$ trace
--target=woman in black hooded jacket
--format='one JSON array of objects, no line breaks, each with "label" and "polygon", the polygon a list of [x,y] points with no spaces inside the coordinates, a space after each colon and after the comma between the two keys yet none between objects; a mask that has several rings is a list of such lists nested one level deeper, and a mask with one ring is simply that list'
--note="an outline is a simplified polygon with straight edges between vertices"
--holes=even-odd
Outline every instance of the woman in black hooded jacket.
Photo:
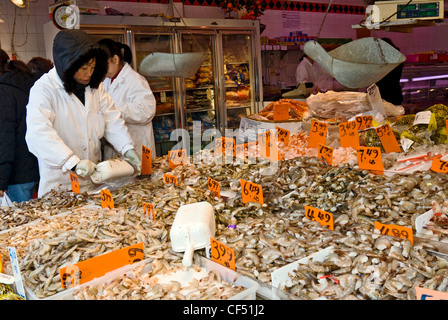
[{"label": "woman in black hooded jacket", "polygon": [[26,64],[21,61],[15,60],[10,60],[8,54],[4,51],[0,49],[0,196],[3,196],[5,192],[10,199],[19,203],[23,201],[27,201],[31,199],[36,188],[39,178],[38,162],[35,156],[29,152],[25,139],[26,129],[26,106],[28,102],[29,93],[30,89],[34,83],[34,79]]}]

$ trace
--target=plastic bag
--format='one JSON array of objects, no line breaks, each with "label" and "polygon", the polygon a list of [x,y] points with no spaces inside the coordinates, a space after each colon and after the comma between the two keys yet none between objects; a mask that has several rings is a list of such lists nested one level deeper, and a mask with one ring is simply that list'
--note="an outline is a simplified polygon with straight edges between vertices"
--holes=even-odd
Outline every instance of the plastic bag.
[{"label": "plastic bag", "polygon": [[205,53],[199,52],[175,53],[154,52],[147,55],[141,62],[139,67],[139,71],[143,76],[172,77],[189,78],[195,75],[198,70],[207,56]]},{"label": "plastic bag", "polygon": [[13,205],[13,203],[7,195],[8,194],[4,193],[3,197],[0,197],[0,207],[12,207]]}]

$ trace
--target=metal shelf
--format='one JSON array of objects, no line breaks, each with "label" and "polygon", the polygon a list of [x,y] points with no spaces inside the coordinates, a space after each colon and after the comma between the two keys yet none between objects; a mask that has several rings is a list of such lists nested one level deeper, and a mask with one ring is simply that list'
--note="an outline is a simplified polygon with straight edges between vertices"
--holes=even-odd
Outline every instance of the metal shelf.
[{"label": "metal shelf", "polygon": [[[413,28],[418,27],[422,27],[435,26],[438,20],[429,20],[409,19],[404,20],[400,20],[385,22],[379,24],[379,30],[381,30],[395,32],[411,33]],[[365,25],[356,24],[351,26],[352,29],[365,29],[368,27]],[[371,27],[367,29],[372,29]]]}]

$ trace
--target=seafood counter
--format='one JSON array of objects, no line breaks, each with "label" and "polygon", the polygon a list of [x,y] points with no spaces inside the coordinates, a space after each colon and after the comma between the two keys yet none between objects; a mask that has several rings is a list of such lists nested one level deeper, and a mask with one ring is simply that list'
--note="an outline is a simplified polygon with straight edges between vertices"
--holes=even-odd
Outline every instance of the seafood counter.
[{"label": "seafood counter", "polygon": [[[249,291],[264,299],[339,300],[416,299],[416,287],[448,293],[448,262],[439,244],[445,244],[448,231],[448,174],[430,170],[416,171],[411,174],[379,174],[359,169],[355,149],[337,147],[338,160],[329,165],[317,157],[317,151],[306,146],[308,132],[300,132],[291,137],[289,145],[278,145],[285,155],[284,159],[274,163],[257,155],[257,150],[248,150],[247,156],[226,161],[227,156],[203,149],[192,159],[171,169],[167,156],[152,159],[152,175],[139,178],[111,192],[115,208],[103,208],[99,194],[77,194],[71,191],[52,192],[44,197],[7,208],[0,208],[0,251],[4,274],[13,274],[8,248],[14,247],[28,299],[236,299]],[[235,270],[203,267],[204,261],[211,262],[207,248],[195,250],[192,265],[187,268],[183,263],[184,253],[173,250],[169,234],[179,207],[205,201],[213,207],[216,228],[214,238],[235,252]],[[67,289],[62,287],[60,269],[140,243],[143,243],[143,261],[125,267],[125,271]],[[241,179],[261,186],[264,202],[243,202]],[[383,234],[376,227],[377,223],[408,228],[415,236],[405,237]],[[308,205],[333,215],[333,227],[321,224],[305,210]],[[425,151],[425,155],[446,154],[446,139],[444,144],[427,145],[421,150],[416,147],[408,152]],[[392,168],[405,153],[383,154],[385,170]],[[201,274],[187,283],[181,283],[174,275],[178,272],[197,272]],[[209,189],[209,177],[221,184],[221,198]],[[153,218],[149,217],[143,208],[144,203],[154,204]],[[176,177],[178,184],[168,183],[163,179],[166,172]],[[419,219],[429,212],[433,213],[424,226],[418,224]],[[243,298],[254,299],[255,295],[247,294]],[[422,139],[432,139],[426,133]],[[235,274],[231,277],[225,276],[230,272]]]}]

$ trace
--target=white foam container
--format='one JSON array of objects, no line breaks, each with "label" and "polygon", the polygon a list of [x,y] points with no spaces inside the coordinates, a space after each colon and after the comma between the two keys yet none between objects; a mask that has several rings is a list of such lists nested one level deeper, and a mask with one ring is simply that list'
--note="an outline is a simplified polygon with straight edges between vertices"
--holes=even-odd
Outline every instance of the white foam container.
[{"label": "white foam container", "polygon": [[[99,278],[94,279],[90,281],[73,288],[70,288],[50,297],[43,299],[37,298],[33,292],[26,288],[25,289],[28,300],[75,300],[74,292],[87,286],[110,282],[117,278],[121,278],[125,274],[133,279],[133,275],[132,271],[139,266],[144,265],[142,272],[143,275],[151,270],[151,263],[154,259],[146,259],[139,262],[116,269]],[[223,281],[229,282],[237,286],[246,287],[243,291],[230,298],[229,300],[256,300],[256,292],[259,286],[256,281],[248,277],[239,275],[236,271],[225,267],[211,260],[201,257],[201,266],[205,272],[214,271],[218,273]],[[182,279],[181,283],[189,281],[193,279],[190,273],[186,272],[182,274],[182,272],[177,272],[177,280]],[[160,276],[160,282],[164,283],[163,276]]]}]

